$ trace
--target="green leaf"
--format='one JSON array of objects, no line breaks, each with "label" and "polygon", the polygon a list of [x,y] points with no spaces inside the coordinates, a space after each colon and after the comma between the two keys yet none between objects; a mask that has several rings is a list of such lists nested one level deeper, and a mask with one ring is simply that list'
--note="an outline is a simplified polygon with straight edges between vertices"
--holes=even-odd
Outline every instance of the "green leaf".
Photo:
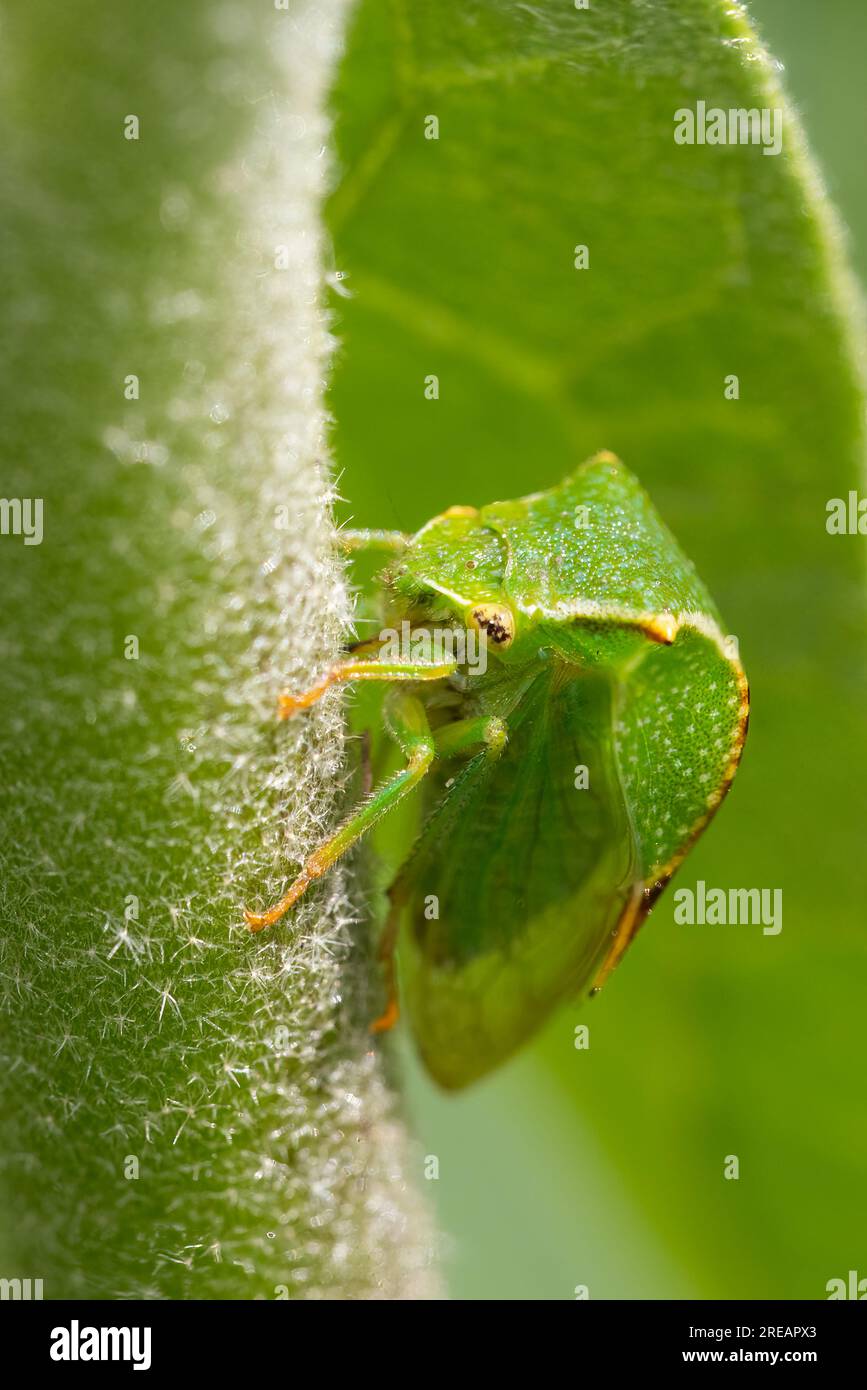
[{"label": "green leaf", "polygon": [[[573,1019],[564,1014],[533,1057],[491,1083],[484,1100],[448,1110],[419,1083],[416,1101],[426,1149],[442,1155],[441,1211],[462,1237],[460,1293],[569,1296],[576,1282],[589,1282],[594,1296],[823,1296],[825,1280],[852,1262],[852,1194],[867,1156],[867,1128],[848,1100],[856,1083],[863,926],[851,869],[862,855],[847,768],[863,750],[863,605],[858,539],[827,535],[826,503],[860,484],[864,447],[859,300],[844,266],[840,230],[773,62],[732,0],[608,0],[580,10],[562,0],[507,6],[491,0],[445,0],[434,7],[361,0],[334,95],[340,177],[326,214],[344,294],[335,307],[343,346],[331,395],[343,490],[357,523],[411,529],[452,503],[485,504],[552,485],[600,447],[614,450],[640,479],[737,634],[754,689],[755,728],[733,796],[691,861],[688,874],[727,887],[783,889],[786,919],[779,938],[750,927],[676,927],[666,897],[587,1019],[594,1039],[585,1055],[572,1048]],[[709,107],[783,110],[783,150],[775,157],[755,145],[676,145],[675,114],[702,101]],[[518,1131],[554,1085],[562,1107],[528,1158]],[[584,1248],[593,1199],[624,1234],[614,1254],[603,1237]],[[741,1153],[741,1182],[723,1182],[724,1156]],[[560,1166],[562,1211],[550,1205],[548,1173]],[[576,247],[588,247],[589,269],[576,269]],[[503,1201],[512,1214],[504,1241]]]},{"label": "green leaf", "polygon": [[[412,1159],[368,1031],[379,983],[341,874],[307,901],[291,927],[254,940],[240,915],[245,904],[268,899],[333,816],[346,776],[339,705],[327,701],[304,725],[279,726],[274,714],[281,682],[306,677],[332,657],[350,608],[332,544],[321,388],[326,355],[316,217],[323,132],[319,106],[333,45],[331,7],[257,21],[237,8],[126,1],[41,14],[36,6],[5,14],[1,114],[4,129],[2,439],[4,497],[43,500],[42,543],[0,536],[3,601],[0,678],[6,729],[2,744],[2,1109],[3,1277],[42,1278],[44,1297],[371,1297],[433,1294],[427,1219],[408,1181]],[[130,113],[140,121],[138,140],[124,138]]]}]

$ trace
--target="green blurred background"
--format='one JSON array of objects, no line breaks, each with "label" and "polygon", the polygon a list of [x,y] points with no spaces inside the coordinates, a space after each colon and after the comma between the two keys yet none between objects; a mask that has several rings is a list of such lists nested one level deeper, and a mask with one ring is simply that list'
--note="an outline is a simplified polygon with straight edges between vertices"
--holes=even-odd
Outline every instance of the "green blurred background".
[{"label": "green blurred background", "polygon": [[[864,732],[862,560],[858,538],[829,539],[824,532],[824,501],[859,482],[860,458],[845,388],[845,372],[820,343],[815,364],[785,337],[800,268],[790,263],[791,293],[752,328],[753,374],[767,385],[769,409],[753,416],[753,440],[728,438],[717,405],[694,409],[690,340],[658,342],[625,370],[663,398],[655,438],[645,438],[640,413],[617,430],[618,355],[582,384],[586,441],[579,426],[576,448],[612,447],[639,473],[736,632],[753,689],[753,729],[733,795],[677,881],[783,888],[784,931],[774,939],[751,927],[677,928],[669,892],[600,999],[556,1016],[535,1045],[499,1074],[458,1098],[439,1094],[421,1072],[404,1035],[399,1045],[409,1081],[408,1109],[425,1154],[439,1158],[439,1178],[428,1183],[444,1229],[450,1293],[463,1298],[572,1298],[580,1284],[595,1298],[823,1298],[827,1281],[853,1268],[867,1276],[867,1219],[859,1195],[867,1154],[861,1051],[865,975],[863,920]],[[394,262],[377,242],[377,219],[356,208],[336,235],[337,263],[362,302],[338,309],[337,329],[345,342],[331,399],[345,515],[359,525],[412,528],[451,503],[479,504],[554,483],[571,463],[568,451],[550,444],[547,421],[496,373],[452,371],[435,407],[423,400],[419,381],[443,359],[396,326],[400,310],[366,319],[364,280],[352,258],[400,282],[412,317],[411,257],[437,256],[436,237],[450,235],[447,210],[430,208],[430,223],[400,223],[400,160],[416,158],[397,145],[386,168],[378,214],[396,220]],[[852,239],[856,270],[867,271],[867,204],[862,169],[867,120],[861,69],[867,38],[867,13],[860,0],[755,0],[750,11],[775,56]],[[591,1024],[590,1050],[576,1051],[572,1032],[579,1021]],[[385,79],[372,60],[368,108],[376,106]],[[739,1156],[739,1181],[722,1177],[727,1154]],[[760,273],[772,274],[773,249],[755,251]],[[351,165],[355,135],[347,123],[341,149]],[[374,42],[363,36],[349,55],[355,63]],[[366,103],[353,104],[338,96],[361,125]],[[641,224],[642,209],[632,205],[622,215]],[[514,302],[533,292],[518,281]]]}]

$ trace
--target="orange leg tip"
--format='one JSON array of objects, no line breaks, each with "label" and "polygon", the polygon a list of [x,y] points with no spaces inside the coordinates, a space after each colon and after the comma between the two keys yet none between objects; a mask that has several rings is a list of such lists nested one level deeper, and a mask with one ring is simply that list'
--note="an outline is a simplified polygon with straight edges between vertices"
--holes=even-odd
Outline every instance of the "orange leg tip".
[{"label": "orange leg tip", "polygon": [[257,932],[271,924],[270,914],[255,914],[244,908],[243,914],[246,924],[251,932]]},{"label": "orange leg tip", "polygon": [[261,914],[253,913],[245,908],[243,914],[246,922],[251,932],[257,932],[279,921],[285,914],[291,903],[281,902],[274,907]]},{"label": "orange leg tip", "polygon": [[373,1034],[380,1034],[391,1030],[397,1024],[399,1017],[399,1008],[396,1000],[392,998],[389,1002],[383,1014],[373,1022],[371,1023],[369,1031]]},{"label": "orange leg tip", "polygon": [[310,883],[317,875],[306,872],[298,876],[285,896],[276,904],[261,914],[253,913],[246,909],[242,913],[251,932],[256,932],[279,921],[303,894]]}]

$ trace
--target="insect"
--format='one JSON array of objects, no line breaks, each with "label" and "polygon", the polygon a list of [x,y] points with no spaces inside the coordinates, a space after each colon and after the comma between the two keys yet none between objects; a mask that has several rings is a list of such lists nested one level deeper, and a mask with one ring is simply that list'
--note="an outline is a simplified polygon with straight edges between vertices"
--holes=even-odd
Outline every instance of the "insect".
[{"label": "insect", "polygon": [[[327,841],[312,852],[279,904],[246,920],[254,932],[276,922],[328,867],[417,787],[422,795],[421,831],[389,888],[390,908],[381,943],[390,999],[374,1030],[389,1027],[397,1015],[393,953],[400,952],[402,992],[420,1052],[432,1076],[446,1088],[460,1088],[493,1069],[530,1037],[560,1002],[600,988],[732,784],[746,736],[749,694],[735,639],[725,636],[713,602],[637,480],[611,453],[592,457],[551,490],[482,507],[451,507],[411,536],[388,532],[344,532],[348,548],[380,547],[392,556],[377,581],[387,625],[378,638],[357,645],[307,692],[280,696],[280,715],[294,717],[340,681],[380,681],[389,685],[383,704],[384,725],[403,753],[405,765],[371,793]],[[392,637],[398,630],[411,641],[396,649]]]}]

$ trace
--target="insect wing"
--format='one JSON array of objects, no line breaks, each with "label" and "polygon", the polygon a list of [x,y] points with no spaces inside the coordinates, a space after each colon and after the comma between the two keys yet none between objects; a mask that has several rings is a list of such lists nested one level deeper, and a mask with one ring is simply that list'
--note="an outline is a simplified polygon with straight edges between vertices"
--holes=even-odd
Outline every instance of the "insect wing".
[{"label": "insect wing", "polygon": [[496,762],[478,754],[468,765],[446,764],[431,791],[435,805],[394,890],[398,902],[406,901],[401,947],[405,997],[420,1050],[431,1073],[446,1087],[462,1086],[497,1065],[533,1033],[556,1004],[592,982],[626,908],[641,888],[635,840],[617,766],[613,734],[613,688],[607,679],[587,675],[558,683],[557,673],[544,670],[521,695],[509,717],[509,745]]}]

